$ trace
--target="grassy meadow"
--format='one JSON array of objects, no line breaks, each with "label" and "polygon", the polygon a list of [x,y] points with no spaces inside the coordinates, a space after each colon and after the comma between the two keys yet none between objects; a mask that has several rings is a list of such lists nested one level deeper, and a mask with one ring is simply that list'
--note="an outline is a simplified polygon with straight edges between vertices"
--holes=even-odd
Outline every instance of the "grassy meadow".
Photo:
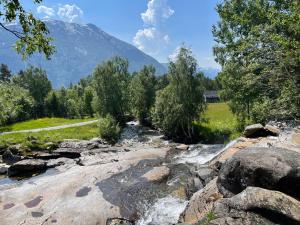
[{"label": "grassy meadow", "polygon": [[16,123],[11,125],[0,127],[0,133],[3,132],[15,131],[28,130],[42,128],[58,126],[72,124],[76,123],[85,122],[93,120],[95,120],[95,118],[76,119],[56,118],[40,118],[42,119],[31,120],[23,122]]},{"label": "grassy meadow", "polygon": [[204,140],[204,142],[215,143],[215,142],[219,143],[227,142],[236,138],[240,136],[240,132],[238,132],[236,128],[237,126],[237,119],[230,110],[229,106],[225,103],[209,103],[206,110],[202,116],[201,115],[201,120],[197,124],[200,130],[201,136]]}]

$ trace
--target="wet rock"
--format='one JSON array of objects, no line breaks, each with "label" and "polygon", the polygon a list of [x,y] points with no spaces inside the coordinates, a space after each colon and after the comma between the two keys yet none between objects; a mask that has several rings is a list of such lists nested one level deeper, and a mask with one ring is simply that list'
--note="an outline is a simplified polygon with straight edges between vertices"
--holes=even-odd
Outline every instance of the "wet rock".
[{"label": "wet rock", "polygon": [[114,219],[109,219],[107,220],[106,225],[134,225],[134,222],[130,221],[126,219],[120,218],[112,218]]},{"label": "wet rock", "polygon": [[21,151],[22,145],[20,144],[16,144],[18,145],[12,145],[8,147],[8,150],[12,152],[13,154],[17,154]]},{"label": "wet rock", "polygon": [[220,200],[216,203],[212,212],[218,218],[210,223],[212,224],[299,224],[300,220],[300,202],[293,198],[289,196],[277,191],[273,191],[255,187],[249,187],[241,193],[230,198]]},{"label": "wet rock", "polygon": [[72,159],[68,158],[60,158],[56,159],[52,159],[48,160],[46,164],[47,166],[47,168],[53,168],[59,166],[65,165],[68,164],[72,165],[76,162]]},{"label": "wet rock", "polygon": [[148,181],[153,182],[160,182],[164,180],[168,177],[170,173],[170,169],[169,168],[165,166],[160,166],[162,167],[155,167],[142,176],[142,177],[147,179]]},{"label": "wet rock", "polygon": [[8,175],[11,176],[22,175],[30,173],[41,172],[46,170],[47,168],[47,166],[46,161],[42,160],[34,159],[27,159],[18,162],[9,167],[8,171]]},{"label": "wet rock", "polygon": [[188,205],[183,213],[182,212],[181,218],[181,222],[183,222],[187,224],[194,224],[198,222],[200,220],[204,219],[207,213],[208,213],[212,210],[214,202],[221,198],[222,198],[222,196],[219,192],[216,183],[217,178],[216,178],[209,182],[207,186],[197,192],[192,196]]},{"label": "wet rock", "polygon": [[241,192],[249,186],[261,187],[268,189],[278,190],[299,199],[300,197],[300,154],[296,152],[279,148],[256,148],[252,147],[252,148],[243,149],[237,153],[223,164],[218,177],[218,186],[221,193],[226,197],[230,197]]},{"label": "wet rock", "polygon": [[2,160],[3,162],[8,164],[10,165],[15,163],[21,160],[22,158],[21,156],[15,155],[9,150],[6,150],[2,156]]},{"label": "wet rock", "polygon": [[176,145],[176,149],[184,151],[187,151],[189,147],[189,145],[182,144],[177,146]]},{"label": "wet rock", "polygon": [[0,162],[0,175],[5,174],[7,174],[9,166],[10,165],[5,164],[1,164]]}]

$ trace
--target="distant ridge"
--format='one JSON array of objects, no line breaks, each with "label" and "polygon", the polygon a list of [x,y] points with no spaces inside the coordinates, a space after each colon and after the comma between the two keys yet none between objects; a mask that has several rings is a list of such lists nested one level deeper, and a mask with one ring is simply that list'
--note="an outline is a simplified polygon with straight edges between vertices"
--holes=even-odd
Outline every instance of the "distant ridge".
[{"label": "distant ridge", "polygon": [[[130,64],[129,69],[132,72],[141,69],[143,65],[151,65],[155,66],[158,76],[166,72],[166,68],[156,60],[138,49],[132,45],[118,39],[108,34],[93,24],[87,24],[83,25],[74,23],[69,23],[56,20],[47,20],[45,22],[50,31],[50,36],[54,38],[54,44],[57,52],[53,55],[51,61],[44,60],[44,57],[38,54],[34,55],[25,62],[21,60],[21,56],[17,55],[11,46],[14,44],[15,40],[14,36],[0,28],[0,63],[6,63],[12,71],[16,72],[29,66],[30,64],[41,67],[46,70],[49,78],[52,82],[54,87],[67,86],[71,83],[75,83],[81,78],[91,74],[96,65],[114,56],[121,56],[127,58]],[[16,25],[9,25],[16,29],[21,29]]]}]

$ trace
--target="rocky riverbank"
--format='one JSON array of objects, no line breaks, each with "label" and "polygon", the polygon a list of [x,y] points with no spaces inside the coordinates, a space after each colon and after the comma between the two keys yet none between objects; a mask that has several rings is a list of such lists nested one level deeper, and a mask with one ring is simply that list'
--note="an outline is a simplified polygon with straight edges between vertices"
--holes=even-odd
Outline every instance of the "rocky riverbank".
[{"label": "rocky riverbank", "polygon": [[37,152],[30,157],[24,158],[15,154],[11,151],[4,154],[3,159],[10,166],[5,165],[5,169],[11,177],[47,172],[39,176],[19,181],[10,180],[10,182],[0,181],[0,217],[2,225],[21,224],[60,224],[111,225],[126,224],[149,225],[194,224],[298,224],[300,209],[299,202],[300,179],[299,175],[300,161],[300,129],[275,126],[264,127],[253,126],[246,129],[251,138],[240,138],[227,146],[219,145],[182,145],[166,141],[158,132],[131,123],[122,135],[121,141],[116,146],[111,146],[99,139],[84,141],[68,140],[62,143],[56,149],[41,153]]}]

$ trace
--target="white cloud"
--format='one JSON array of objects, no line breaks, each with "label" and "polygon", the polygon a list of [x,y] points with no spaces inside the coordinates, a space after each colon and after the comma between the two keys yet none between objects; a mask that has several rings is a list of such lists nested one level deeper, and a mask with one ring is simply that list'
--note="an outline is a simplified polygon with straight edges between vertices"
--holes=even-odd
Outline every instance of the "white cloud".
[{"label": "white cloud", "polygon": [[49,18],[54,16],[55,14],[55,10],[53,8],[44,6],[45,5],[42,5],[37,7],[37,11],[39,14],[43,14],[45,15],[44,18]]},{"label": "white cloud", "polygon": [[147,9],[144,13],[141,13],[141,17],[145,24],[156,25],[164,21],[173,15],[175,11],[168,6],[167,1],[169,0],[151,0],[148,2]]},{"label": "white cloud", "polygon": [[168,6],[168,0],[150,0],[147,5],[147,9],[145,12],[141,13],[141,17],[144,23],[145,28],[139,29],[133,39],[133,43],[141,50],[151,55],[156,56],[164,49],[165,49],[167,44],[170,42],[170,38],[163,28],[166,21],[169,18],[176,12]]},{"label": "white cloud", "polygon": [[149,54],[153,55],[157,55],[162,48],[167,44],[168,44],[170,40],[169,36],[164,34],[154,27],[149,28],[141,29],[140,28],[136,34],[133,40],[133,42],[139,49],[148,53]]},{"label": "white cloud", "polygon": [[61,5],[59,6],[57,14],[60,18],[69,22],[81,22],[83,15],[83,11],[78,6],[74,4],[72,5],[67,4],[65,5]]}]

